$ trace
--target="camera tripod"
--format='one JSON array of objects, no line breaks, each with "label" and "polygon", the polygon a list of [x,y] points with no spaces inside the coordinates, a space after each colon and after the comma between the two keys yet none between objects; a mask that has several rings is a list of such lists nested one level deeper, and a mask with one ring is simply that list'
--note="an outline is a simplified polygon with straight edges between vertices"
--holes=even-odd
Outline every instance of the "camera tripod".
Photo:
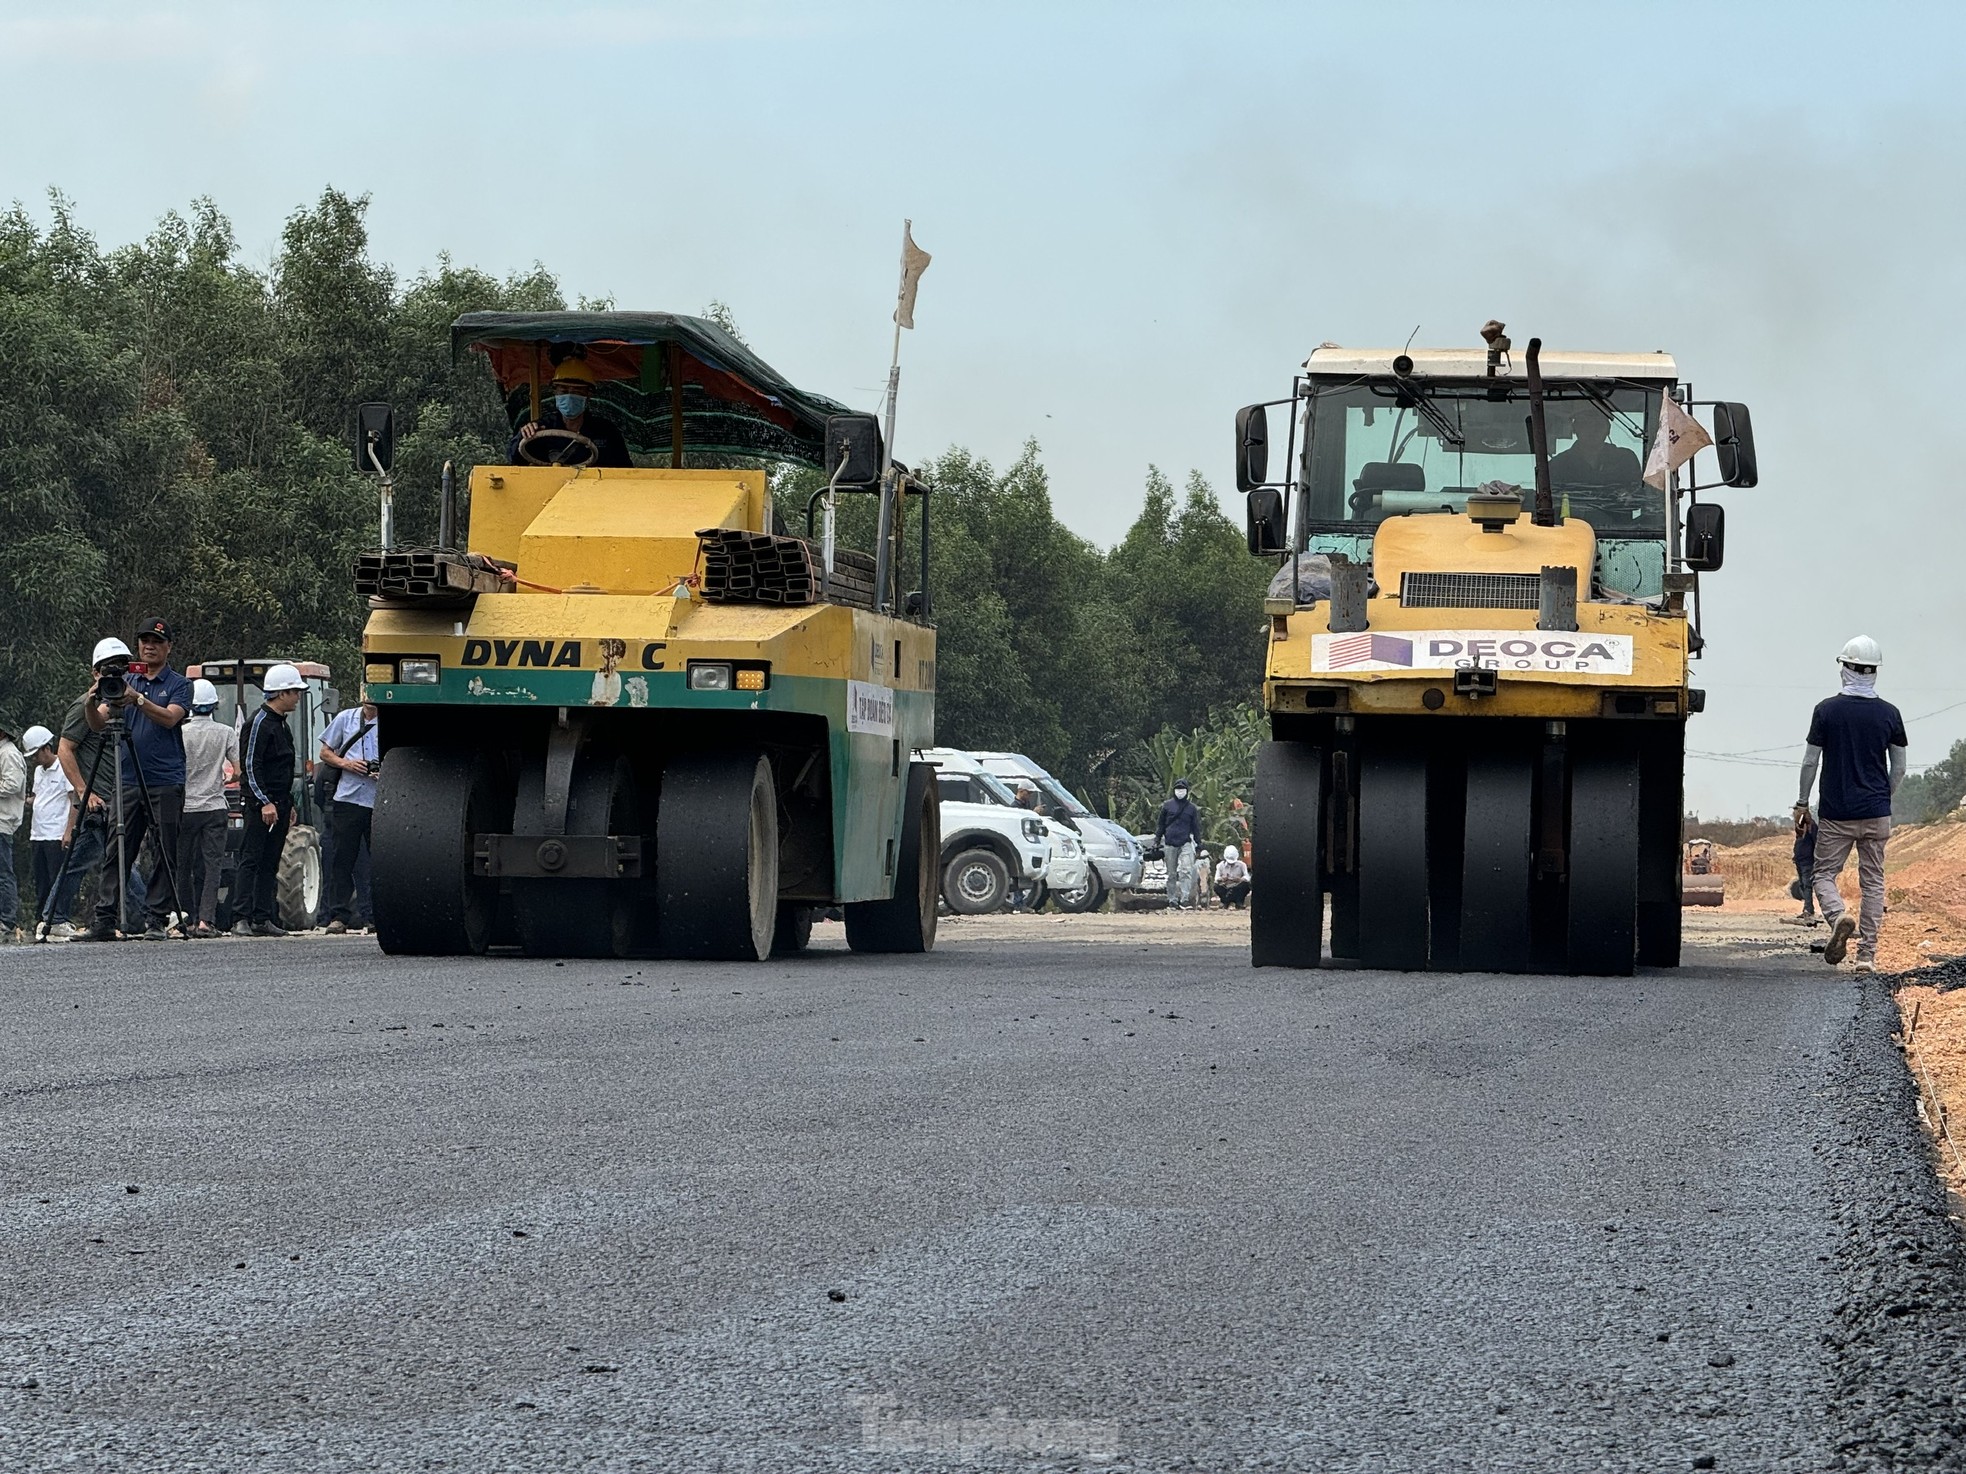
[{"label": "camera tripod", "polygon": [[146,833],[156,847],[159,869],[178,917],[177,927],[180,937],[189,937],[191,917],[181,894],[160,815],[138,759],[134,743],[120,709],[114,709],[102,729],[112,739],[96,749],[80,800],[81,815],[48,895],[37,898],[40,911],[33,940],[46,943],[55,920],[53,901],[61,894],[80,847],[82,827],[89,821],[89,799],[98,795],[97,782],[105,755],[114,755],[111,789],[105,800],[107,832],[104,839],[104,860],[113,844],[116,861],[118,931],[127,937],[131,934],[129,891],[128,816],[121,754],[127,750],[137,782],[139,804],[147,820]]}]

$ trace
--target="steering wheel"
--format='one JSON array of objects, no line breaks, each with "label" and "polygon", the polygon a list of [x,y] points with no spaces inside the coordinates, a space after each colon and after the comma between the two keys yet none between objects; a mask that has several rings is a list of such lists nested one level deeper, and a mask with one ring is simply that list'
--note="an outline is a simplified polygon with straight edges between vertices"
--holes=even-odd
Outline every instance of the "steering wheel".
[{"label": "steering wheel", "polygon": [[594,464],[600,454],[597,444],[586,436],[565,429],[541,428],[518,444],[519,459],[530,465],[582,468]]}]

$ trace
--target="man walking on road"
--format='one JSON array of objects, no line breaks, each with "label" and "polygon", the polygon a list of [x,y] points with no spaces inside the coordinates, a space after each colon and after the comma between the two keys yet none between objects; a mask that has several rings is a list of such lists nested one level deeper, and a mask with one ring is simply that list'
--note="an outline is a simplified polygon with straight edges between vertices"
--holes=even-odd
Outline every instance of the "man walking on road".
[{"label": "man walking on road", "polygon": [[241,744],[243,834],[233,900],[236,933],[261,937],[280,937],[289,934],[278,924],[276,909],[279,861],[291,820],[295,749],[287,718],[301,701],[306,684],[294,665],[282,662],[269,667],[263,680],[264,704],[251,718]]},{"label": "man walking on road", "polygon": [[1190,800],[1187,779],[1176,777],[1171,797],[1162,805],[1157,818],[1155,838],[1161,844],[1166,874],[1166,894],[1169,907],[1193,909],[1194,863],[1195,847],[1202,835],[1198,810]]},{"label": "man walking on road", "polygon": [[[1857,933],[1857,971],[1873,972],[1885,905],[1884,856],[1889,833],[1892,798],[1906,771],[1907,739],[1899,710],[1878,696],[1874,687],[1882,649],[1868,635],[1850,639],[1838,657],[1843,691],[1816,706],[1807,738],[1797,809],[1798,821],[1805,812],[1820,768],[1822,784],[1817,813],[1814,882],[1817,903],[1831,930],[1824,954],[1825,963],[1838,966],[1844,959],[1852,933]],[[1838,877],[1853,846],[1859,859],[1861,929],[1848,915],[1837,885]]]},{"label": "man walking on road", "polygon": [[338,713],[322,736],[318,761],[339,770],[330,806],[332,861],[327,892],[332,915],[326,929],[329,934],[345,934],[357,924],[355,909],[355,874],[360,847],[368,845],[377,792],[374,770],[379,763],[379,744],[376,730],[377,708],[365,700],[360,706]]}]

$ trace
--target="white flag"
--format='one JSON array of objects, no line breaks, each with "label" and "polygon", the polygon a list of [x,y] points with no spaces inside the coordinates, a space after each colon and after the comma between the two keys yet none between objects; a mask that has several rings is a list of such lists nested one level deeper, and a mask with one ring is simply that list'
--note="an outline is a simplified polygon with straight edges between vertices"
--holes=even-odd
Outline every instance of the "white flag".
[{"label": "white flag", "polygon": [[1697,421],[1683,410],[1669,392],[1662,391],[1662,411],[1658,434],[1647,461],[1643,476],[1644,482],[1662,491],[1666,490],[1670,476],[1699,450],[1712,445],[1711,437]]},{"label": "white flag", "polygon": [[919,279],[932,260],[930,254],[920,249],[912,240],[911,221],[905,221],[904,226],[904,240],[901,259],[901,280],[897,307],[893,319],[899,326],[910,329],[914,328],[913,315]]}]

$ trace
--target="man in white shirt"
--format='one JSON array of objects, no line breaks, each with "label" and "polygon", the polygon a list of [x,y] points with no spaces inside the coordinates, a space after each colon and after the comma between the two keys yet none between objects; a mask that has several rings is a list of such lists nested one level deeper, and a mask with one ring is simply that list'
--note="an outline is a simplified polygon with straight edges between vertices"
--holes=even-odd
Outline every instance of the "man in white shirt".
[{"label": "man in white shirt", "polygon": [[24,755],[14,741],[12,729],[0,719],[0,946],[22,940],[18,928],[18,888],[14,859],[17,831],[24,815],[27,786],[27,767]]},{"label": "man in white shirt", "polygon": [[183,811],[178,828],[176,871],[187,910],[195,910],[196,924],[189,929],[192,938],[217,937],[216,918],[217,893],[228,839],[229,813],[225,788],[227,768],[236,771],[239,763],[239,737],[234,727],[216,722],[212,715],[219,700],[215,684],[202,678],[194,682],[191,715],[182,727],[186,772]]},{"label": "man in white shirt", "polygon": [[[30,773],[30,841],[37,908],[44,912],[54,891],[66,851],[73,790],[58,761],[54,735],[49,728],[36,724],[23,734],[23,751]],[[51,931],[50,941],[65,941],[73,933],[67,917],[59,917]]]}]

